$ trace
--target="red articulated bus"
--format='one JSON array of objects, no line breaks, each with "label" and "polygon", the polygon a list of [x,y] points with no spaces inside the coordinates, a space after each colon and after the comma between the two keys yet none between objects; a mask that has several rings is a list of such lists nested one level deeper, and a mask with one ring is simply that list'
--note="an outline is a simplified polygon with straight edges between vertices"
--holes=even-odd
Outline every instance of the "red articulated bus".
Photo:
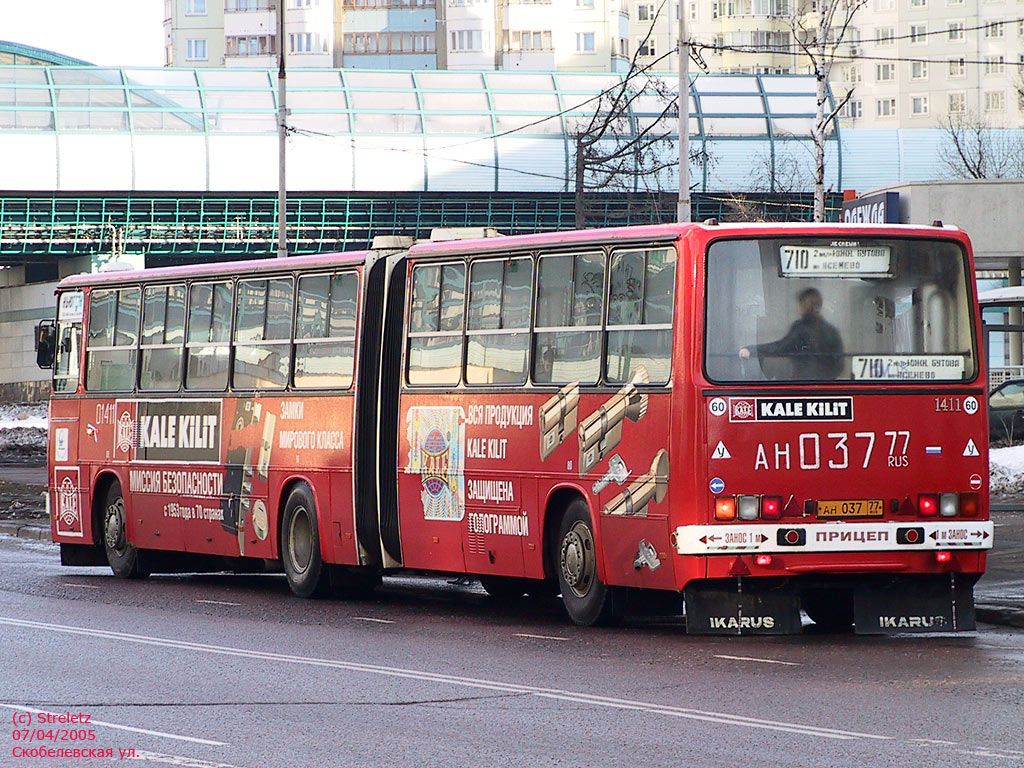
[{"label": "red articulated bus", "polygon": [[49,454],[53,536],[67,565],[108,564],[119,577],[139,577],[161,570],[281,568],[298,596],[369,589],[394,569],[472,574],[496,597],[561,593],[571,620],[586,625],[613,621],[646,596],[685,614],[688,632],[730,634],[799,632],[802,610],[818,625],[870,633],[960,631],[974,629],[973,590],[993,541],[988,501],[985,384],[970,242],[954,227],[827,225],[720,225],[712,222],[424,243],[395,249],[70,277],[59,283],[57,321],[38,330],[40,364],[53,369]]}]

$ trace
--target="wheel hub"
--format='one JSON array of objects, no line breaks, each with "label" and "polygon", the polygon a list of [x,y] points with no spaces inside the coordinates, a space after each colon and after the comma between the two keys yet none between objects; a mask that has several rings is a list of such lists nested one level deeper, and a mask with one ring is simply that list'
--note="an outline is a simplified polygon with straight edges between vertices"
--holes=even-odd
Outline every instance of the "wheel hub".
[{"label": "wheel hub", "polygon": [[105,540],[108,548],[115,551],[119,551],[124,547],[125,541],[125,532],[123,500],[119,499],[106,508],[104,523],[104,530]]},{"label": "wheel hub", "polygon": [[562,575],[566,584],[576,597],[585,597],[593,583],[595,571],[595,561],[592,535],[588,527],[582,522],[577,522],[566,534],[562,542],[560,559]]}]

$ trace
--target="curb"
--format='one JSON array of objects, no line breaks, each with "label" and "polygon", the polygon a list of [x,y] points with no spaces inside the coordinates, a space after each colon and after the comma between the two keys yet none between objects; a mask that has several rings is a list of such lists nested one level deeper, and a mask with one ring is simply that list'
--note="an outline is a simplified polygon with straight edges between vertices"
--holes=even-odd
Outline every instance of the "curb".
[{"label": "curb", "polygon": [[25,539],[44,541],[50,541],[51,537],[51,531],[49,526],[12,522],[2,522],[0,525],[0,535],[5,535]]},{"label": "curb", "polygon": [[981,602],[976,604],[975,609],[976,618],[980,621],[991,624],[996,625],[1024,628],[1024,609],[1005,604]]}]

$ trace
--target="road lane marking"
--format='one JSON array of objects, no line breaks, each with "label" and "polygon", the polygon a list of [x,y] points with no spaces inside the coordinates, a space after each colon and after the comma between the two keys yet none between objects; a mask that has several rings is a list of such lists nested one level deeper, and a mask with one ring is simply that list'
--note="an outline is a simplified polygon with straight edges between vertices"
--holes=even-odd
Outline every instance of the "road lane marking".
[{"label": "road lane marking", "polygon": [[[103,727],[182,741],[213,746],[228,746],[223,742],[140,728],[96,720],[90,718],[89,725]],[[57,716],[64,714],[25,706],[8,704],[0,704],[0,707],[20,711]]]},{"label": "road lane marking", "polygon": [[239,768],[231,764],[201,760],[196,758],[152,752],[135,749],[134,756],[126,756],[124,760],[144,760],[148,762],[177,766],[184,768]]},{"label": "road lane marking", "polygon": [[535,634],[523,633],[513,633],[514,636],[523,638],[536,639],[559,641],[568,641],[570,638]]},{"label": "road lane marking", "polygon": [[397,622],[390,620],[371,617],[354,616],[353,620],[386,624],[393,624]]},{"label": "road lane marking", "polygon": [[241,603],[223,601],[213,600],[200,599],[196,599],[195,602],[199,603],[216,605],[231,606],[241,606]]},{"label": "road lane marking", "polygon": [[770,720],[628,699],[601,696],[580,692],[483,679],[457,676],[418,670],[323,658],[301,656],[197,643],[179,640],[4,617],[0,617],[0,625],[68,634],[225,656],[335,669],[484,690],[523,694],[595,706],[643,712],[671,717],[839,740],[868,739],[891,742],[895,737],[870,733],[826,728],[804,724]]},{"label": "road lane marking", "polygon": [[739,656],[716,654],[713,656],[718,659],[754,662],[760,663],[781,665],[794,666],[803,666],[799,663],[786,661]]}]

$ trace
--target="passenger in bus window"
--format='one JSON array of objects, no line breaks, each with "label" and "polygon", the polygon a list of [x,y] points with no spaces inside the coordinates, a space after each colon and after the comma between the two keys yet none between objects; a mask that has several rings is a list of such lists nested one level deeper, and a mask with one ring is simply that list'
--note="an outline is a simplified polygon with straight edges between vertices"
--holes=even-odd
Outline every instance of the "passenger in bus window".
[{"label": "passenger in bus window", "polygon": [[741,348],[738,355],[742,359],[748,359],[753,351],[760,357],[791,357],[793,368],[793,379],[798,380],[836,379],[842,370],[843,360],[843,344],[838,330],[821,317],[822,295],[816,288],[807,288],[797,296],[801,315],[800,319],[793,323],[786,335],[777,341]]}]

